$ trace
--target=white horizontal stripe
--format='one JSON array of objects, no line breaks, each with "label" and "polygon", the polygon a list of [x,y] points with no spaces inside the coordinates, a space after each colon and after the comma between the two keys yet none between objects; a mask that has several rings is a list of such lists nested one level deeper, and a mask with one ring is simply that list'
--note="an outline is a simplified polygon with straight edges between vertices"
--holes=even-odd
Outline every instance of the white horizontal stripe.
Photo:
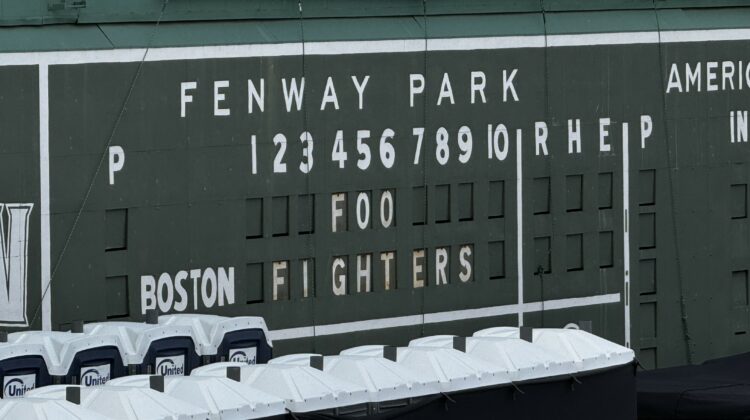
[{"label": "white horizontal stripe", "polygon": [[[170,61],[174,60],[290,56],[303,54],[303,43],[280,43],[276,44],[258,44],[157,48],[149,48],[146,61]],[[139,62],[143,57],[146,48],[130,48],[125,49],[0,53],[0,66],[49,64],[47,65],[98,63]],[[423,51],[426,43],[423,39],[403,40],[309,42],[304,44],[304,52],[309,55],[330,55],[407,52]],[[463,38],[429,39],[426,44],[429,51],[536,48],[545,46],[545,36],[532,36],[479,37]],[[659,43],[659,32],[630,32],[564,35],[551,35],[546,37],[546,44],[551,47]],[[666,43],[739,40],[750,40],[750,29],[718,29],[714,30],[670,31],[661,32],[661,41]]]},{"label": "white horizontal stripe", "polygon": [[305,327],[283,329],[279,330],[271,331],[269,333],[271,340],[275,341],[280,340],[284,340],[307,337],[311,337],[315,336],[315,328],[311,326]]},{"label": "white horizontal stripe", "polygon": [[620,32],[618,33],[577,34],[565,35],[549,35],[547,38],[547,46],[552,47],[579,46],[610,45],[639,44],[658,43],[659,39],[659,32]]},{"label": "white horizontal stripe", "polygon": [[747,40],[750,39],[750,29],[712,29],[708,30],[674,31],[661,31],[661,43],[692,42],[717,41]]},{"label": "white horizontal stripe", "polygon": [[386,40],[364,41],[343,41],[321,42],[305,42],[304,47],[305,55],[338,55],[355,54],[378,53],[391,53],[424,51],[425,47],[425,43],[424,39],[413,39],[409,40]]},{"label": "white horizontal stripe", "polygon": [[472,50],[499,49],[530,48],[540,48],[545,46],[545,40],[543,35],[538,35],[534,36],[518,36],[496,37],[459,38],[437,39],[427,39],[427,49],[430,51]]},{"label": "white horizontal stripe", "polygon": [[463,310],[448,311],[417,315],[375,319],[324,325],[276,330],[270,332],[271,339],[276,341],[283,340],[340,334],[398,327],[404,327],[490,317],[515,314],[519,311],[519,307],[525,312],[534,312],[563,309],[586,306],[616,303],[620,302],[621,298],[620,292],[611,294],[574,298],[549,300],[541,302],[529,302],[522,305],[514,304]]}]

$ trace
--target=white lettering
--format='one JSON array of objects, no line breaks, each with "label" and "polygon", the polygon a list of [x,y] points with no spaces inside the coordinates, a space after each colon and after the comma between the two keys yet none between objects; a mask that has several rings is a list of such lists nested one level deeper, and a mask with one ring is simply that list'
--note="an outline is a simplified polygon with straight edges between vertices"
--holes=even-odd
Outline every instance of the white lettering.
[{"label": "white lettering", "polygon": [[187,93],[188,90],[195,90],[197,87],[197,82],[193,81],[194,82],[181,82],[181,109],[180,114],[182,118],[186,118],[186,103],[193,103],[193,96]]},{"label": "white lettering", "polygon": [[362,192],[357,195],[356,203],[357,223],[360,229],[363,230],[369,227],[370,223],[370,203],[369,198],[367,193]]},{"label": "white lettering", "polygon": [[509,93],[511,94],[515,102],[519,101],[514,85],[514,80],[513,80],[517,73],[517,69],[513,69],[513,70],[509,76],[507,75],[507,71],[503,69],[503,102],[507,102],[508,94]]},{"label": "white lettering", "polygon": [[365,292],[366,293],[371,291],[371,254],[364,254],[360,255],[357,255],[357,293]]},{"label": "white lettering", "polygon": [[435,253],[435,267],[436,273],[435,284],[439,286],[439,285],[448,283],[447,279],[447,275],[446,271],[448,263],[448,252],[446,248],[436,248]]},{"label": "white lettering", "polygon": [[484,90],[486,86],[486,77],[484,72],[480,71],[472,71],[471,74],[471,104],[475,103],[476,94],[479,93],[480,98],[481,96],[482,103],[486,103],[486,99],[485,95]]},{"label": "white lettering", "polygon": [[455,104],[453,93],[448,73],[444,73],[443,78],[441,83],[441,87],[438,99],[437,101],[437,105],[440,106],[444,98],[449,99],[451,104]]},{"label": "white lettering", "polygon": [[[209,308],[213,307],[216,302],[217,298],[217,280],[215,271],[211,268],[206,268],[203,272],[202,279],[201,296],[205,307]],[[210,286],[210,292],[208,291]]]},{"label": "white lettering", "polygon": [[220,89],[229,87],[229,81],[226,80],[222,81],[214,81],[214,116],[230,116],[230,109],[226,108],[221,108],[219,104],[225,100],[225,93],[220,93]]},{"label": "white lettering", "polygon": [[[345,193],[335,193],[331,195],[332,219],[332,224],[331,226],[334,233],[338,231],[338,219],[343,217],[343,206],[337,205],[340,203],[344,203],[345,199]],[[345,226],[345,222],[342,220],[342,226]]]},{"label": "white lettering", "polygon": [[124,149],[120,146],[109,146],[109,184],[114,186],[115,180],[115,172],[119,172],[124,167],[125,161],[125,154]]},{"label": "white lettering", "polygon": [[254,83],[251,79],[248,79],[248,113],[251,114],[253,113],[253,103],[256,103],[260,111],[263,112],[264,110],[265,87],[264,78],[260,78],[260,91],[257,90]]},{"label": "white lettering", "polygon": [[645,143],[646,139],[650,137],[652,133],[653,125],[651,116],[647,115],[641,115],[640,119],[641,137],[641,146],[643,150],[645,147]]},{"label": "white lettering", "polygon": [[608,128],[610,124],[610,118],[600,118],[599,122],[600,134],[599,138],[600,152],[607,152],[611,151],[611,145],[605,142],[609,135]]},{"label": "white lettering", "polygon": [[339,109],[339,105],[335,89],[333,82],[333,78],[329,76],[327,80],[321,105],[320,109],[321,111],[325,110],[326,104],[332,103],[337,111]]},{"label": "white lettering", "polygon": [[580,119],[576,119],[575,122],[576,127],[577,128],[573,129],[573,120],[569,118],[568,123],[568,153],[573,155],[574,151],[579,154],[581,153],[581,130],[580,126],[581,122]]},{"label": "white lettering", "polygon": [[351,76],[353,83],[358,94],[358,107],[361,111],[363,108],[363,101],[364,91],[366,87],[370,77],[369,75],[366,75],[362,82],[359,81],[356,76]]},{"label": "white lettering", "polygon": [[410,74],[410,107],[414,107],[414,99],[417,94],[421,94],[424,92],[425,84],[425,80],[423,74]]},{"label": "white lettering", "polygon": [[547,147],[546,142],[548,135],[547,123],[540,121],[535,123],[535,145],[536,155],[539,156],[541,151],[545,156],[548,155],[548,151]]},{"label": "white lettering", "polygon": [[296,78],[292,78],[288,88],[286,78],[282,78],[282,85],[286,108],[287,112],[291,112],[293,101],[296,106],[297,112],[301,109],[305,86],[305,79],[303,76],[301,79],[300,85],[298,88],[297,80]]}]

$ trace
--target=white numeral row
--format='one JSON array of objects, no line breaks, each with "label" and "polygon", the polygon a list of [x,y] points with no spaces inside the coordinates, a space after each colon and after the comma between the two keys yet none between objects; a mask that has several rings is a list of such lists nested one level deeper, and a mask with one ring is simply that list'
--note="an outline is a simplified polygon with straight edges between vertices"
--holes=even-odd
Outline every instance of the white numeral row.
[{"label": "white numeral row", "polygon": [[[396,149],[394,145],[396,134],[394,130],[387,128],[379,135],[379,141],[373,139],[371,130],[357,130],[355,135],[356,143],[356,166],[361,170],[368,170],[371,166],[373,158],[372,144],[377,143],[380,164],[387,169],[392,168],[396,161]],[[470,161],[473,150],[473,137],[471,129],[463,125],[454,134],[442,126],[434,132],[435,152],[435,161],[442,166],[447,165],[451,158],[453,143],[458,147],[457,161],[464,165]],[[504,160],[508,157],[509,137],[507,128],[502,123],[495,126],[489,124],[487,128],[487,141],[488,159]],[[310,173],[314,166],[314,141],[311,133],[306,131],[298,136],[302,146],[301,160],[299,166],[299,171],[304,174]],[[275,150],[273,162],[273,173],[288,173],[286,159],[288,141],[286,135],[278,133],[272,139]],[[331,153],[331,161],[341,169],[346,168],[349,157],[344,140],[344,130],[337,130],[335,136]],[[415,142],[413,165],[420,165],[425,133],[424,127],[414,127],[411,132]],[[251,169],[253,174],[258,174],[257,135],[251,135]]]}]

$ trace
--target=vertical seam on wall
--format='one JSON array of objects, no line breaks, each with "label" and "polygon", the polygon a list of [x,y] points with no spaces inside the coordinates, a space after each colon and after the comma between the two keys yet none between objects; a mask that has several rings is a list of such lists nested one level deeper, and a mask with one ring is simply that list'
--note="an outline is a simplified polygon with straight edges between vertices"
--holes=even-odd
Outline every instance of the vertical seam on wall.
[{"label": "vertical seam on wall", "polygon": [[687,315],[687,304],[685,298],[685,293],[682,274],[682,267],[680,257],[680,250],[675,208],[674,180],[672,170],[678,171],[677,158],[675,154],[674,167],[671,162],[673,151],[670,146],[667,116],[666,95],[664,88],[663,76],[664,72],[660,22],[655,0],[652,0],[654,14],[657,27],[659,62],[659,79],[661,90],[660,95],[662,103],[662,110],[664,117],[664,126],[665,144],[667,151],[667,174],[669,186],[669,192],[671,216],[671,227],[675,251],[675,259],[677,271],[677,280],[679,292],[680,304],[681,327],[686,346],[686,355],[688,364],[692,364],[693,360],[693,351],[692,338],[689,331],[689,327]]},{"label": "vertical seam on wall", "polygon": [[[427,133],[427,107],[428,93],[425,93],[422,109],[423,113],[423,140],[422,144],[424,149],[422,164],[422,185],[424,189],[425,197],[425,207],[424,212],[425,222],[422,226],[422,242],[421,246],[424,251],[425,259],[425,283],[421,291],[422,297],[420,315],[422,320],[421,327],[420,336],[424,336],[425,316],[425,302],[426,288],[429,287],[429,269],[428,248],[426,242],[426,233],[429,222],[429,187],[427,184],[427,172],[428,168],[427,153],[428,148],[426,139]],[[426,10],[426,6],[427,0],[422,0],[423,12],[423,23],[424,27],[423,31],[424,39],[423,68],[425,91],[430,92],[427,88],[428,82],[428,24]],[[412,261],[412,269],[414,268]]]},{"label": "vertical seam on wall", "polygon": [[[303,8],[303,0],[298,0],[299,18],[300,27],[301,55],[302,79],[305,80],[306,72],[306,59]],[[313,338],[313,350],[317,351],[316,347],[317,325],[315,307],[315,275],[313,274],[313,281],[312,288],[309,282],[308,283],[308,297],[311,303]],[[307,106],[309,96],[303,96],[303,112],[302,116],[303,120],[303,132],[307,132],[308,129]],[[310,257],[306,257],[309,261],[312,257],[315,248],[310,241],[314,240],[307,234],[305,239]],[[305,179],[306,194],[310,196],[310,174]],[[287,218],[289,219],[291,214],[291,200],[294,196],[290,196],[290,198],[287,202]],[[291,281],[289,281],[287,294],[289,299],[292,300],[292,288]],[[287,274],[289,279],[291,279],[292,263],[290,259]],[[291,231],[293,224],[292,220],[288,220],[288,229]],[[311,201],[313,214],[314,216],[315,199]],[[307,159],[309,163],[312,158],[312,151]],[[313,273],[316,271],[317,264],[313,264]],[[308,265],[308,280],[310,275],[310,268]],[[313,216],[313,232],[315,222]],[[299,236],[299,231],[295,228],[297,232]]]}]

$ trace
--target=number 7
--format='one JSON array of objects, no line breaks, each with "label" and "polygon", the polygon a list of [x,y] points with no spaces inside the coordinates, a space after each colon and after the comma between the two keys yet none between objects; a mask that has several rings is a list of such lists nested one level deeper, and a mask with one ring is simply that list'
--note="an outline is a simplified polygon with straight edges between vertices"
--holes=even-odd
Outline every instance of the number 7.
[{"label": "number 7", "polygon": [[414,160],[414,165],[419,164],[419,161],[422,145],[424,134],[424,127],[413,127],[413,135],[417,137],[417,143],[415,151]]}]

